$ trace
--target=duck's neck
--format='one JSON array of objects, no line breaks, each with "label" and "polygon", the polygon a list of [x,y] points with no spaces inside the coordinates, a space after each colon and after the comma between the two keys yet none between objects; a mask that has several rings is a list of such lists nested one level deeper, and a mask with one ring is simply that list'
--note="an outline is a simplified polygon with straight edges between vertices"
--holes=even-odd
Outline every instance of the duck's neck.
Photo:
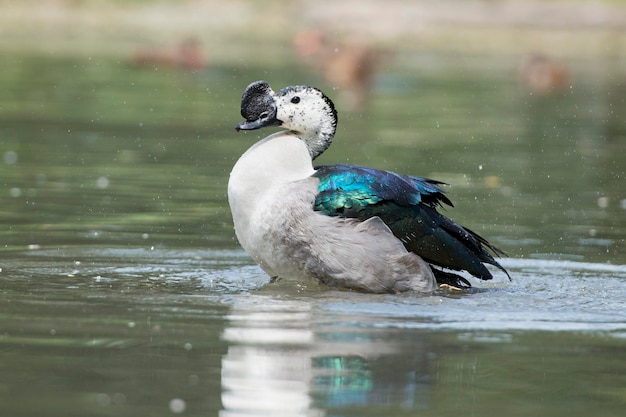
[{"label": "duck's neck", "polygon": [[312,160],[313,160],[323,153],[331,144],[335,134],[336,128],[336,119],[331,120],[323,120],[312,129],[305,131],[292,131],[288,133],[298,136],[306,145]]}]

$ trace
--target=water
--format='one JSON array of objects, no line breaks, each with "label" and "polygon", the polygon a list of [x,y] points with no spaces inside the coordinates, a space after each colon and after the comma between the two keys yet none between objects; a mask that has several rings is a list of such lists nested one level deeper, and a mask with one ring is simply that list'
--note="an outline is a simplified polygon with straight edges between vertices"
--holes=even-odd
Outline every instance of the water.
[{"label": "water", "polygon": [[584,62],[575,63],[576,82],[564,95],[531,97],[517,85],[514,61],[499,57],[468,58],[455,68],[448,57],[433,57],[421,72],[399,65],[380,75],[370,106],[361,113],[341,112],[337,140],[319,163],[350,162],[445,180],[455,207],[445,214],[484,235],[510,255],[501,261],[514,278],[510,283],[500,272],[492,282],[474,282],[470,292],[442,291],[433,295],[371,295],[324,289],[310,283],[266,285],[269,280],[236,244],[225,194],[228,172],[240,154],[263,132],[235,133],[241,91],[250,81],[265,77],[277,88],[294,83],[321,83],[299,68],[214,68],[198,74],[137,69],[115,60],[5,55],[0,76],[0,222],[0,414],[14,416],[59,415],[252,415],[319,416],[488,415],[620,416],[626,404],[626,281],[625,206],[626,126],[623,81],[617,75],[607,76]]}]

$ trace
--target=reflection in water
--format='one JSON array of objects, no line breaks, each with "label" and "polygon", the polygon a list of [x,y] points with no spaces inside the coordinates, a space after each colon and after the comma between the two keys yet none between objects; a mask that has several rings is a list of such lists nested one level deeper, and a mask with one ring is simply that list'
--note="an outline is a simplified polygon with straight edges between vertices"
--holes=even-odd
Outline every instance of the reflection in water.
[{"label": "reflection in water", "polygon": [[222,402],[225,409],[220,416],[250,415],[297,416],[322,415],[322,413],[312,411],[309,393],[309,382],[311,378],[310,346],[314,338],[312,330],[303,325],[311,320],[310,305],[288,302],[282,304],[271,301],[262,311],[255,311],[261,305],[234,305],[232,313],[228,316],[230,324],[223,333],[223,338],[232,343],[222,361]]},{"label": "reflection in water", "polygon": [[234,306],[222,338],[231,343],[222,361],[222,400],[224,407],[221,416],[245,415],[250,416],[321,416],[326,414],[325,410],[344,407],[384,406],[393,405],[411,409],[425,407],[430,378],[428,371],[427,350],[413,339],[409,349],[399,340],[356,327],[316,321],[319,316],[311,301],[282,301],[254,297]]}]

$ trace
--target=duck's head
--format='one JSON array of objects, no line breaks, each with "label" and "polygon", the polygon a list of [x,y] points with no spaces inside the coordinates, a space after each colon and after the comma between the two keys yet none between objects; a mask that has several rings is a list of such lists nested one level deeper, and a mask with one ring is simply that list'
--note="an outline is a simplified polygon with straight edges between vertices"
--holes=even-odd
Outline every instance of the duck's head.
[{"label": "duck's head", "polygon": [[246,120],[236,125],[236,130],[253,130],[268,126],[278,126],[288,129],[305,142],[313,160],[329,147],[335,134],[337,122],[337,113],[332,102],[326,95],[316,88],[305,86],[293,86],[284,88],[278,92],[274,92],[266,81],[256,81],[249,85],[242,94],[241,114]]}]

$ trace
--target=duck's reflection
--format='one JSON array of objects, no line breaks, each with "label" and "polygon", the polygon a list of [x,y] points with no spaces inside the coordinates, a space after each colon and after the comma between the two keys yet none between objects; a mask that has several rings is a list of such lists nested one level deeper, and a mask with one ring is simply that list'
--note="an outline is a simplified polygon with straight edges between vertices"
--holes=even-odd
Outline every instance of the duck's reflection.
[{"label": "duck's reflection", "polygon": [[305,301],[278,302],[275,298],[253,296],[249,303],[234,306],[223,336],[230,344],[227,353],[222,360],[222,416],[324,416],[327,409],[352,407],[387,406],[412,409],[424,408],[428,398],[429,372],[428,350],[422,340],[402,340],[402,332],[360,325],[356,319],[353,326],[343,320],[340,324],[333,323],[331,318],[314,310],[319,308]]}]

